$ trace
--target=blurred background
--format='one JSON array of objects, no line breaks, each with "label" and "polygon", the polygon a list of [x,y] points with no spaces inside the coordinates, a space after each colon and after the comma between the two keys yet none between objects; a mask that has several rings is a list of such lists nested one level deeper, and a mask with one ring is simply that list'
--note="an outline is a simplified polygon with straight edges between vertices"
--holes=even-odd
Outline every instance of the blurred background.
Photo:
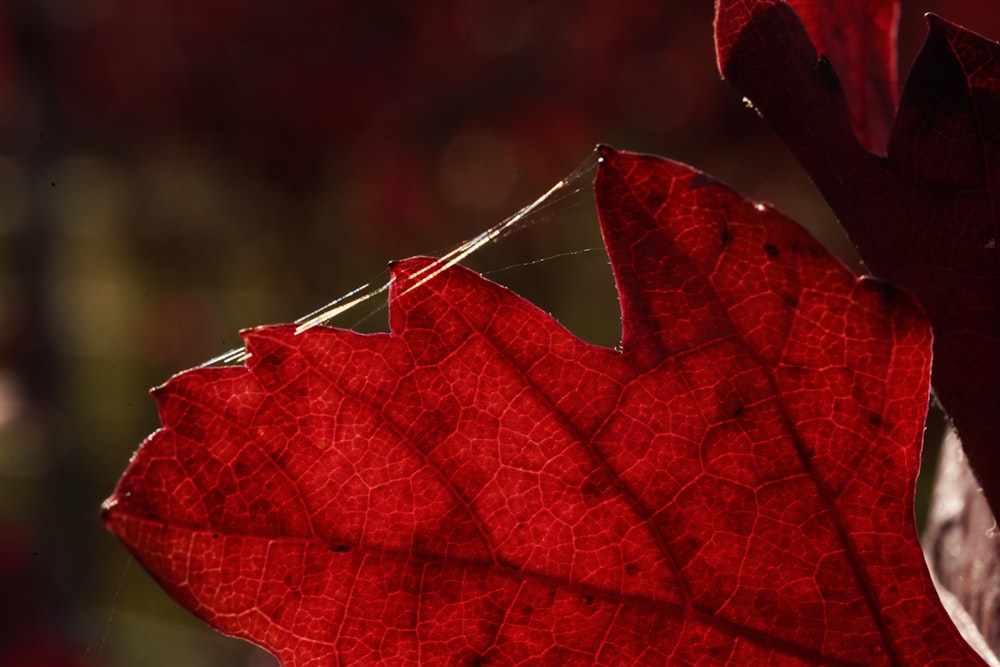
[{"label": "blurred background", "polygon": [[[383,279],[387,260],[433,253],[473,236],[533,200],[591,156],[595,143],[670,156],[712,173],[752,198],[771,201],[810,229],[855,269],[858,265],[827,208],[789,154],[715,71],[711,0],[539,1],[448,0],[434,3],[213,0],[92,0],[5,0],[0,3],[0,666],[274,665],[274,659],[242,642],[217,635],[166,597],[99,522],[99,508],[141,440],[159,424],[147,388],[238,345],[240,328],[296,319],[364,282]],[[468,262],[554,313],[573,331],[593,342],[615,346],[619,335],[617,303],[585,179],[578,191],[533,215],[535,224]],[[904,77],[924,36],[923,12],[932,10],[987,35],[1000,36],[1000,5],[994,1],[903,2],[900,71]],[[385,313],[350,313],[340,325],[384,330]]]}]

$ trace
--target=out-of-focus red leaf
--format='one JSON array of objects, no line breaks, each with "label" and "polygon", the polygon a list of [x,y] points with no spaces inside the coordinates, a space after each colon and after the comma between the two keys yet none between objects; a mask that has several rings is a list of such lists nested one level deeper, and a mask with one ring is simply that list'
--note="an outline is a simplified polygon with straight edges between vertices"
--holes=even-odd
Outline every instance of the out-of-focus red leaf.
[{"label": "out-of-focus red leaf", "polygon": [[604,149],[595,188],[602,227],[620,294],[624,328],[621,351],[586,344],[524,299],[462,267],[436,272],[436,260],[412,259],[393,265],[388,334],[365,335],[329,328],[263,327],[247,332],[248,365],[183,372],[155,392],[164,426],[142,445],[105,507],[105,523],[177,600],[220,630],[261,644],[290,666],[330,664],[686,664],[913,665],[978,664],[943,612],[927,574],[913,523],[912,502],[928,388],[931,333],[911,298],[872,279],[856,279],[798,226],[771,209],[748,202],[709,177],[679,164]]},{"label": "out-of-focus red leaf", "polygon": [[[466,132],[486,131],[513,152],[518,178],[512,202],[530,193],[597,136],[609,134],[668,139],[682,126],[686,135],[710,132],[720,118],[724,88],[713,87],[709,45],[702,28],[711,17],[711,4],[654,2],[647,0],[494,3],[465,0],[429,4],[390,0],[378,3],[300,2],[278,6],[245,0],[110,0],[87,4],[72,27],[54,25],[59,105],[89,145],[98,139],[131,154],[144,147],[193,147],[290,185],[314,183],[316,178],[346,178],[342,200],[365,207],[365,223],[397,232],[402,225],[420,225],[469,212],[456,204],[437,178],[446,149]],[[358,188],[379,192],[378,199],[351,195]],[[384,182],[401,173],[395,188]],[[553,128],[544,119],[550,117],[562,120]],[[661,84],[645,86],[651,76]]]},{"label": "out-of-focus red leaf", "polygon": [[995,514],[1000,516],[1000,421],[1000,265],[997,242],[1000,213],[1000,45],[936,17],[930,17],[930,32],[907,80],[892,131],[887,157],[878,157],[861,148],[851,128],[844,91],[834,70],[820,58],[794,12],[782,2],[722,2],[718,6],[716,34],[720,66],[725,77],[753,102],[805,166],[874,273],[915,293],[927,311],[935,331],[934,389],[957,427],[964,447]]},{"label": "out-of-focus red leaf", "polygon": [[862,144],[874,153],[884,153],[888,142],[892,121],[898,101],[896,35],[899,12],[899,0],[787,0],[800,18],[819,53],[826,56],[836,70],[846,92],[853,125]]}]

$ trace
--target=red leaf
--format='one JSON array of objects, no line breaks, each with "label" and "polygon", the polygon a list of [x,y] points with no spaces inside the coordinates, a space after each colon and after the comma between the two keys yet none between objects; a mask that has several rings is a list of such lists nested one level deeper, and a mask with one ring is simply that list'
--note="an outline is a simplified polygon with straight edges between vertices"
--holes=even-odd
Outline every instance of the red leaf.
[{"label": "red leaf", "polygon": [[796,11],[818,52],[826,56],[838,73],[847,98],[852,123],[861,143],[873,152],[884,153],[888,141],[892,121],[898,101],[896,45],[896,31],[899,14],[899,0],[788,0],[788,4]]},{"label": "red leaf", "polygon": [[621,352],[583,343],[527,301],[461,267],[434,274],[435,260],[413,259],[393,265],[389,334],[367,335],[327,328],[264,327],[247,332],[248,367],[188,370],[155,392],[164,426],[144,442],[105,508],[105,523],[176,599],[220,630],[261,643],[288,665],[385,664],[980,664],[954,631],[934,593],[914,530],[912,502],[928,388],[930,333],[912,299],[872,279],[856,279],[797,225],[681,164],[603,149],[595,190],[624,315]]},{"label": "red leaf", "polygon": [[1000,424],[994,416],[1000,411],[1000,267],[997,248],[1000,193],[1000,45],[932,16],[929,35],[910,73],[892,130],[887,158],[878,157],[862,149],[850,128],[844,93],[833,70],[823,64],[793,11],[781,2],[722,2],[718,6],[716,38],[723,75],[756,105],[807,169],[874,273],[914,293],[926,309],[935,331],[934,388],[960,433],[964,447],[996,515],[1000,515]]},{"label": "red leaf", "polygon": [[[757,36],[760,48],[770,49],[768,67],[784,56],[786,32],[795,34],[795,49],[805,45],[798,43],[798,36],[804,28],[814,49],[812,64],[816,64],[816,53],[821,54],[838,71],[840,86],[845,90],[850,119],[861,143],[872,152],[885,152],[898,99],[895,41],[899,11],[898,0],[787,0],[724,0],[717,5],[716,40],[719,69],[723,72],[729,67],[754,67],[755,63],[744,63],[746,55],[742,52],[734,58],[733,52],[748,26],[759,27],[763,34]],[[793,28],[789,25],[794,22],[801,25]]]}]

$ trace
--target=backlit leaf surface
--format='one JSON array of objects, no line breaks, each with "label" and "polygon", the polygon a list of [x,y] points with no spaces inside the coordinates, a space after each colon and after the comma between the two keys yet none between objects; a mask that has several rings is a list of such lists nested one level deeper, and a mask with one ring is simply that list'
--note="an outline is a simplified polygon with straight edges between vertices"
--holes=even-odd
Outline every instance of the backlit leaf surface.
[{"label": "backlit leaf surface", "polygon": [[175,598],[214,627],[263,645],[289,666],[349,664],[556,665],[740,664],[909,665],[979,664],[941,610],[925,568],[913,523],[912,502],[930,370],[930,332],[911,298],[877,281],[855,278],[799,227],[771,209],[747,202],[709,177],[677,163],[603,149],[595,187],[602,228],[618,286],[623,318],[622,350],[587,345],[522,298],[462,267],[434,273],[435,260],[413,259],[394,264],[387,334],[364,335],[330,328],[261,327],[244,334],[250,356],[246,367],[199,369],[180,374],[156,391],[163,427],[143,443],[105,508],[105,523]]},{"label": "backlit leaf surface", "polygon": [[859,144],[850,122],[851,89],[842,85],[837,73],[817,52],[793,10],[783,2],[721,0],[717,5],[716,37],[720,70],[756,106],[800,160],[830,204],[873,273],[911,291],[926,309],[935,331],[933,388],[956,425],[970,462],[995,513],[1000,516],[1000,445],[1000,282],[998,226],[1000,219],[1000,45],[931,15],[929,34],[905,84],[885,157],[868,152]]}]

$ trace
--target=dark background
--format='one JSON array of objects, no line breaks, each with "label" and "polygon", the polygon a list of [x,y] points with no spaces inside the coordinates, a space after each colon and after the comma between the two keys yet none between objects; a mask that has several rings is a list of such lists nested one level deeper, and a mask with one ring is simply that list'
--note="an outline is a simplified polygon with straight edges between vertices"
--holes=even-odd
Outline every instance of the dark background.
[{"label": "dark background", "polygon": [[[270,665],[274,661],[243,643],[219,637],[170,601],[99,523],[99,507],[138,444],[159,423],[146,388],[237,345],[239,328],[294,319],[382,273],[389,259],[434,252],[472,236],[528,203],[588,158],[595,143],[669,156],[711,172],[750,197],[773,201],[858,268],[831,215],[790,155],[715,72],[711,1],[534,2],[252,2],[245,0],[41,1],[0,2],[0,665]],[[617,306],[606,258],[601,247],[585,182],[580,192],[532,216],[536,224],[469,262],[543,306],[588,340],[614,346],[618,338]],[[903,3],[900,72],[904,76],[924,34],[922,12],[932,10],[990,36],[1000,35],[1000,8],[990,1]],[[361,323],[367,330],[384,328],[384,311]]]}]

